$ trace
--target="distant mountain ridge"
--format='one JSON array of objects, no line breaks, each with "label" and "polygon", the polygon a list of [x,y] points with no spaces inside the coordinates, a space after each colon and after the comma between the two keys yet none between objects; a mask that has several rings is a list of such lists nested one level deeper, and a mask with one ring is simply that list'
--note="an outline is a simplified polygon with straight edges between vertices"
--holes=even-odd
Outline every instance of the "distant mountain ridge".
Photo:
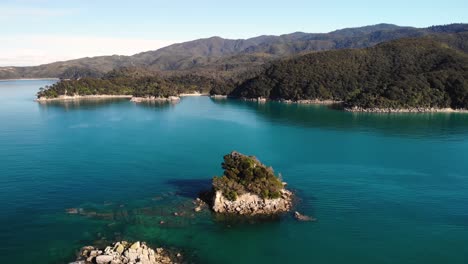
[{"label": "distant mountain ridge", "polygon": [[122,67],[139,67],[161,72],[192,71],[203,73],[214,73],[221,74],[245,70],[246,68],[281,58],[309,52],[350,48],[361,48],[370,47],[383,42],[408,37],[418,37],[436,33],[453,33],[468,31],[468,24],[454,24],[421,28],[405,27],[389,24],[378,24],[370,26],[340,29],[329,33],[308,33],[298,32],[277,36],[260,36],[248,39],[239,39],[235,40],[216,37],[201,39],[175,44],[153,51],[142,52],[131,56],[103,56],[65,61],[30,67],[0,67],[0,79],[19,78],[41,78],[52,77],[65,78],[88,77],[98,77],[114,69]]}]

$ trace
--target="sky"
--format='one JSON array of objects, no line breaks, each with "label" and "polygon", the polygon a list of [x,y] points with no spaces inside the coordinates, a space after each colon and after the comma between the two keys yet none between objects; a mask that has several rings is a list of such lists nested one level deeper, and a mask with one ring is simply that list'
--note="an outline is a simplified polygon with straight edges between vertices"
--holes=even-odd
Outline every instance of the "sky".
[{"label": "sky", "polygon": [[237,39],[265,35],[278,35],[300,31],[312,33],[329,32],[337,29],[384,23],[389,23],[404,26],[424,27],[452,23],[468,23],[468,1],[449,0],[441,1],[415,1],[403,0],[381,1],[373,0],[335,1],[289,0],[285,1],[241,0],[230,1],[198,0],[183,1],[175,0],[134,0],[130,1],[108,0],[0,0],[0,66],[16,66],[37,65],[62,60],[105,55],[130,55],[144,51],[153,50],[175,43],[214,36]]}]

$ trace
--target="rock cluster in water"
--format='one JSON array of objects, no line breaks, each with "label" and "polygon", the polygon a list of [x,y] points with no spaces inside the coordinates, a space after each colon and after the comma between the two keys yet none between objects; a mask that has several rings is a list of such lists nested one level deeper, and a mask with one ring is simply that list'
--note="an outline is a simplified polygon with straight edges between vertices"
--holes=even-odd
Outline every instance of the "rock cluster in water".
[{"label": "rock cluster in water", "polygon": [[243,215],[257,215],[274,214],[286,212],[290,211],[292,207],[292,199],[293,193],[285,189],[281,191],[281,197],[274,199],[264,199],[255,194],[249,193],[243,194],[238,197],[235,201],[232,201],[223,196],[220,191],[216,191],[213,203],[213,210],[218,213],[229,213]]},{"label": "rock cluster in water", "polygon": [[112,245],[107,247],[103,250],[98,249],[91,246],[86,246],[81,249],[78,260],[69,264],[89,264],[93,263],[102,264],[138,264],[136,263],[145,264],[170,264],[181,263],[182,257],[180,253],[173,255],[168,251],[162,248],[156,248],[156,250],[151,249],[144,243],[136,242],[132,244],[125,241],[117,242]]}]

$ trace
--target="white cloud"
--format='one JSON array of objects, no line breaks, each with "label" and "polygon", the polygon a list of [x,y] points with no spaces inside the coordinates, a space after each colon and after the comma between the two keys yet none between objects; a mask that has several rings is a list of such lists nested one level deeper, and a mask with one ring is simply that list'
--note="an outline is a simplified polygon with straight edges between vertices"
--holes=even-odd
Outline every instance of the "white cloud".
[{"label": "white cloud", "polygon": [[151,39],[139,39],[106,37],[74,36],[47,36],[43,35],[39,36],[23,35],[18,36],[0,36],[0,43],[2,43],[2,49],[0,49],[0,66],[27,66],[38,65],[57,61],[96,56],[111,55],[117,54],[120,55],[132,55],[141,52],[151,50],[155,50],[173,43],[175,41]]}]

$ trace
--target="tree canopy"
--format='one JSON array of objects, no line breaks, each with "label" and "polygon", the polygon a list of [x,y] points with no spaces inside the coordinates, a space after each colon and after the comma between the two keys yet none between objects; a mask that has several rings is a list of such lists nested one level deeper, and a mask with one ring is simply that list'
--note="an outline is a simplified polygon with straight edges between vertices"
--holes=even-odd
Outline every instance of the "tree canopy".
[{"label": "tree canopy", "polygon": [[275,175],[272,168],[264,166],[255,156],[247,156],[237,152],[233,152],[224,156],[224,161],[222,165],[224,172],[223,176],[213,178],[213,186],[216,191],[221,191],[226,198],[230,200],[236,200],[238,196],[247,193],[252,193],[266,199],[279,198],[283,187],[281,180]]}]

